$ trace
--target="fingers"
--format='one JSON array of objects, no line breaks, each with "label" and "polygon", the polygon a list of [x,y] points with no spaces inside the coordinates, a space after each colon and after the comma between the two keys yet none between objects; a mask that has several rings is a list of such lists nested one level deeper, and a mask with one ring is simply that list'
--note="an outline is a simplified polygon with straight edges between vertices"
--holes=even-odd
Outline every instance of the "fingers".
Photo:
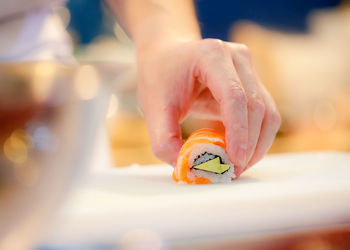
[{"label": "fingers", "polygon": [[259,138],[255,151],[253,155],[248,164],[248,168],[253,165],[260,160],[261,160],[271,146],[275,137],[275,136],[279,129],[281,124],[281,119],[280,115],[272,98],[262,85],[262,90],[265,94],[265,103],[266,107],[263,121]]},{"label": "fingers", "polygon": [[230,159],[238,168],[238,172],[246,166],[246,156],[248,144],[248,126],[247,101],[245,93],[240,80],[235,69],[229,51],[223,42],[218,40],[209,39],[203,41],[201,49],[201,55],[199,63],[199,68],[195,70],[195,74],[203,84],[207,85],[216,101],[219,103],[221,116],[225,129],[226,142],[227,146],[226,149]]},{"label": "fingers", "polygon": [[164,107],[157,105],[151,104],[153,105],[144,105],[145,115],[146,121],[148,128],[150,136],[153,153],[160,159],[174,166],[176,165],[177,156],[180,150],[183,143],[181,137],[181,132],[179,124],[178,115],[175,108],[169,105]]},{"label": "fingers", "polygon": [[253,69],[253,65],[251,61],[250,54],[247,47],[241,44],[237,44],[227,43],[227,45],[230,49],[232,59],[245,91],[247,99],[248,119],[248,141],[247,158],[247,162],[249,162],[255,150],[260,134],[262,123],[264,118],[265,110],[265,105],[264,101],[263,96],[259,88],[259,80]]}]

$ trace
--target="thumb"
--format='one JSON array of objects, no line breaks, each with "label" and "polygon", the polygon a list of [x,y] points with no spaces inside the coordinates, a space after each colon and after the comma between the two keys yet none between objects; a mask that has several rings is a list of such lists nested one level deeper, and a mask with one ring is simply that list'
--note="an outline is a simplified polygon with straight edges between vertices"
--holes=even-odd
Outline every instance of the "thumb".
[{"label": "thumb", "polygon": [[181,137],[181,132],[179,124],[179,118],[178,113],[174,107],[169,105],[164,106],[154,105],[150,111],[146,108],[145,112],[145,116],[148,129],[152,146],[152,150],[155,155],[160,159],[174,166],[176,165],[177,157],[183,143]]}]

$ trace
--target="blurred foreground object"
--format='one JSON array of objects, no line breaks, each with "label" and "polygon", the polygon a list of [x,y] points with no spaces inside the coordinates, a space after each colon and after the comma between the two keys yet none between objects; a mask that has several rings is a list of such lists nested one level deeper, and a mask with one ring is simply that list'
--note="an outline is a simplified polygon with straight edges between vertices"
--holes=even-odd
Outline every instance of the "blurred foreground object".
[{"label": "blurred foreground object", "polygon": [[111,147],[112,158],[114,162],[114,166],[127,166],[135,163],[139,164],[162,163],[153,155],[147,128],[143,115],[138,104],[136,86],[136,67],[132,62],[116,62],[112,63],[108,62],[95,62],[94,64],[98,70],[99,74],[103,76],[105,82],[108,83],[110,96],[106,100],[108,104],[107,112],[105,118],[105,123],[108,134]]},{"label": "blurred foreground object", "polygon": [[82,173],[82,169],[87,167],[91,159],[91,149],[94,143],[97,126],[101,120],[101,110],[102,102],[97,100],[101,98],[100,80],[94,68],[87,65],[77,68],[70,68],[47,62],[35,63],[7,64],[0,65],[0,205],[0,249],[31,249],[47,220],[70,185],[75,176]]},{"label": "blurred foreground object", "polygon": [[[109,103],[105,121],[111,147],[112,158],[114,162],[114,166],[126,166],[135,163],[140,164],[161,163],[153,154],[146,125],[141,111],[139,108],[137,97],[137,78],[136,57],[133,45],[130,40],[127,39],[120,26],[116,22],[115,27],[115,34],[116,38],[109,36],[104,36],[96,37],[90,45],[79,47],[76,56],[80,62],[93,64],[109,87],[110,95],[107,99]],[[124,39],[119,38],[124,36]]]},{"label": "blurred foreground object", "polygon": [[242,22],[234,27],[232,36],[233,40],[247,44],[251,52],[263,81],[275,99],[282,115],[283,121],[280,135],[270,152],[300,151],[309,150],[341,150],[350,151],[350,76],[349,72],[350,58],[350,7],[346,4],[345,7],[312,12],[309,18],[309,30],[308,34],[284,33],[266,29],[254,24]]}]

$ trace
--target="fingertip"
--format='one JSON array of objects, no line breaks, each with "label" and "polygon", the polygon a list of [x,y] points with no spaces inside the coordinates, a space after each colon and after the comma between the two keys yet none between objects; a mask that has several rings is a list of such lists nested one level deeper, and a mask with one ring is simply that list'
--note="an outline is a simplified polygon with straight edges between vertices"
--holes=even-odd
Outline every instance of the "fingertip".
[{"label": "fingertip", "polygon": [[240,167],[242,166],[235,165],[234,172],[236,177],[235,177],[236,179],[240,177],[241,174],[245,171],[245,167]]},{"label": "fingertip", "polygon": [[171,137],[168,139],[164,139],[160,144],[159,142],[155,144],[152,148],[154,153],[156,157],[165,162],[173,166],[177,165],[176,164],[178,155],[183,143],[181,139],[177,137]]},{"label": "fingertip", "polygon": [[257,156],[253,155],[253,156],[249,162],[248,163],[247,168],[249,168],[256,164],[258,162],[262,159],[264,155],[260,156]]},{"label": "fingertip", "polygon": [[169,162],[168,163],[175,167],[177,163],[177,159],[180,151],[183,144],[183,142],[180,138],[176,138],[173,143],[172,148],[173,149],[171,154],[172,154],[170,158],[171,158],[171,161]]},{"label": "fingertip", "polygon": [[239,165],[244,167],[246,166],[247,152],[247,145],[243,144],[242,144],[238,146],[236,153],[236,158]]},{"label": "fingertip", "polygon": [[225,135],[227,136],[226,140],[228,141],[227,146],[227,152],[230,159],[236,166],[241,166],[244,168],[247,164],[247,159],[248,147],[247,142],[241,142],[237,141],[238,137],[237,137],[234,139],[229,133]]}]

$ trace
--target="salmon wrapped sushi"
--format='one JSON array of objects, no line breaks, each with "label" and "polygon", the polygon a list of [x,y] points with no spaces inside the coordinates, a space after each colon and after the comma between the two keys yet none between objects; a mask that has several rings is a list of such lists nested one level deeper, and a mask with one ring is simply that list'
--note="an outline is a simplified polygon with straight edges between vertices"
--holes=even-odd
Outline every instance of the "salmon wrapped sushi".
[{"label": "salmon wrapped sushi", "polygon": [[229,159],[225,149],[226,147],[224,134],[215,131],[211,129],[200,129],[190,135],[190,136],[183,145],[178,156],[177,163],[173,173],[173,179],[178,182],[182,182],[190,184],[200,184],[223,183],[231,182],[236,177],[234,171],[234,165]]}]

